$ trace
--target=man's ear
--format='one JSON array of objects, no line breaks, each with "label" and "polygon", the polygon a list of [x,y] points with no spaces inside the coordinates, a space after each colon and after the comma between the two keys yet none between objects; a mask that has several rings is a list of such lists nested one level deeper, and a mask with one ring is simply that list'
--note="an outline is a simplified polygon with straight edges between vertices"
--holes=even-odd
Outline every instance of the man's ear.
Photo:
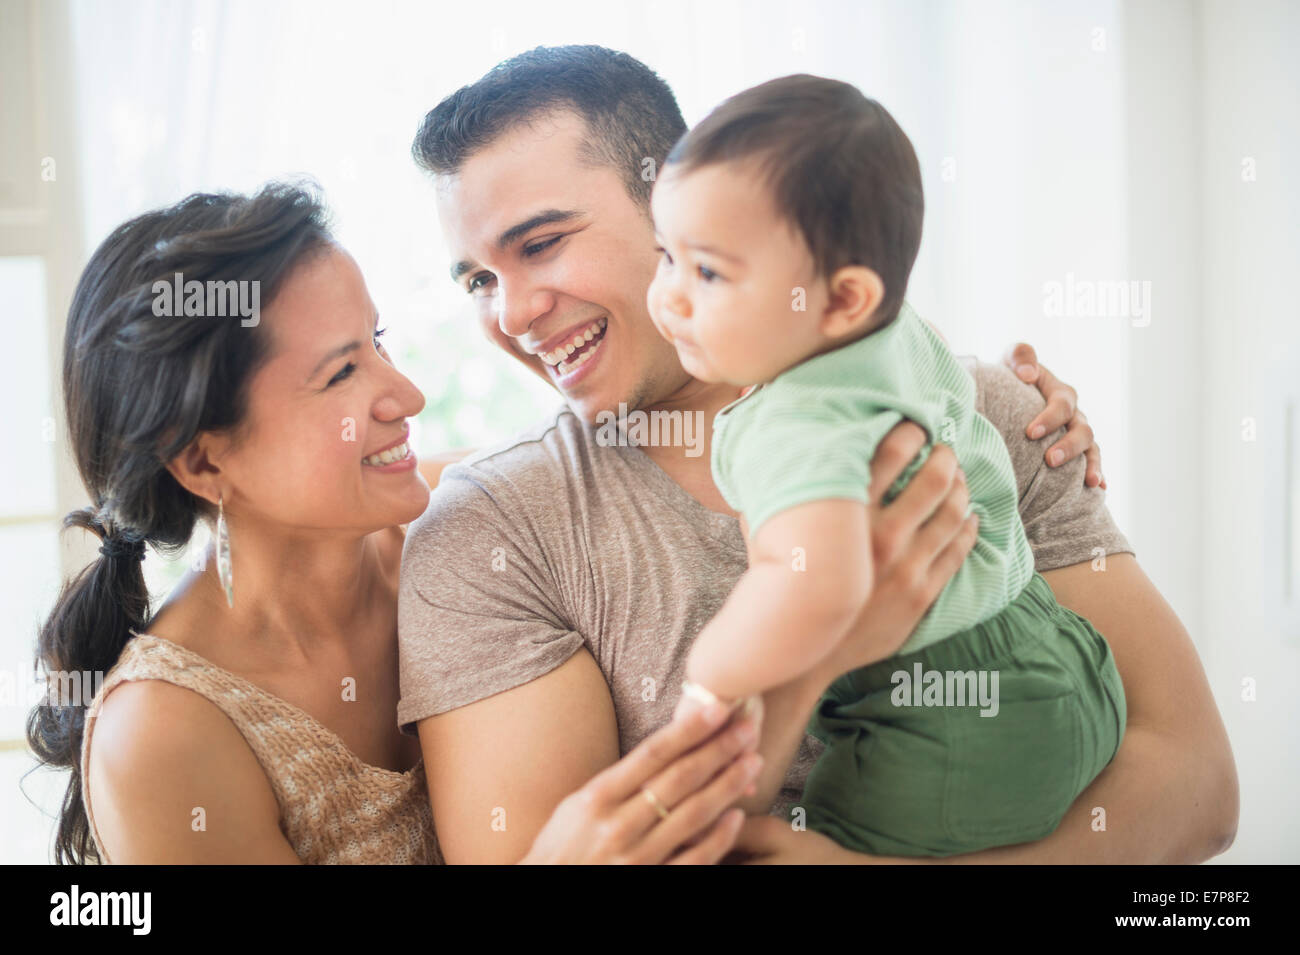
[{"label": "man's ear", "polygon": [[830,339],[836,340],[861,332],[870,327],[874,320],[884,295],[885,287],[879,275],[873,270],[864,266],[853,265],[841,267],[828,280],[828,303],[819,325],[821,332]]},{"label": "man's ear", "polygon": [[210,432],[204,432],[197,436],[178,454],[166,464],[167,469],[182,487],[196,496],[208,501],[215,506],[221,495],[221,480],[223,473],[219,464],[229,447],[228,439]]}]

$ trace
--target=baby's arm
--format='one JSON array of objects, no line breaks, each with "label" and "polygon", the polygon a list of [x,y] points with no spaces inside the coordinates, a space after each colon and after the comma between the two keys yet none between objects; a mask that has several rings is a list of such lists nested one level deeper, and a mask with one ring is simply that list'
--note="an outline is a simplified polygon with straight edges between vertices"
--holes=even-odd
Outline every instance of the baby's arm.
[{"label": "baby's arm", "polygon": [[750,542],[750,565],[719,611],[697,638],[687,662],[687,679],[725,700],[736,700],[791,681],[816,665],[836,646],[869,598],[872,585],[871,537],[865,503],[834,498],[802,504],[773,516],[762,524]]}]

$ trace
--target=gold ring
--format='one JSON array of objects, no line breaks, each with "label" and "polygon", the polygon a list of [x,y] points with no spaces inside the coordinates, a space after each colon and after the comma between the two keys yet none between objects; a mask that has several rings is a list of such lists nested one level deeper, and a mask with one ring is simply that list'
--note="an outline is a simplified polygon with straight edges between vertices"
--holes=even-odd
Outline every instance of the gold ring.
[{"label": "gold ring", "polygon": [[669,811],[648,787],[642,787],[640,791],[645,799],[656,811],[662,820],[669,818]]}]

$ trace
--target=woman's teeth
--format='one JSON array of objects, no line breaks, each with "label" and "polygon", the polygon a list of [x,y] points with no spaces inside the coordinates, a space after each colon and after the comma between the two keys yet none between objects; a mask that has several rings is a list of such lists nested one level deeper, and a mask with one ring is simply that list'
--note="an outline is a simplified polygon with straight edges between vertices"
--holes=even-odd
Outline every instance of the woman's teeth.
[{"label": "woman's teeth", "polygon": [[540,353],[540,357],[548,365],[556,367],[559,374],[563,375],[584,363],[596,349],[596,345],[587,349],[573,361],[567,361],[575,352],[602,336],[607,324],[607,319],[602,317],[575,334],[572,340],[547,353]]},{"label": "woman's teeth", "polygon": [[393,463],[405,459],[409,453],[409,446],[405,442],[394,447],[363,459],[364,464],[377,467]]}]

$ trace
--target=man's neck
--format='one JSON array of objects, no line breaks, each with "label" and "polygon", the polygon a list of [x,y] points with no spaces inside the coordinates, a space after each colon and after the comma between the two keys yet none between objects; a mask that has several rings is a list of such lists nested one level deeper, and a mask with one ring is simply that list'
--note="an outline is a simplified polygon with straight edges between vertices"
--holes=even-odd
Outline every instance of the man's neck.
[{"label": "man's neck", "polygon": [[678,446],[648,446],[641,448],[656,464],[688,493],[708,509],[732,516],[739,516],[727,504],[712,480],[711,455],[714,418],[721,409],[739,398],[744,389],[728,384],[711,384],[692,380],[668,399],[642,409],[647,412],[680,412],[685,416],[689,414],[698,423],[701,434],[696,446],[689,448]]}]

